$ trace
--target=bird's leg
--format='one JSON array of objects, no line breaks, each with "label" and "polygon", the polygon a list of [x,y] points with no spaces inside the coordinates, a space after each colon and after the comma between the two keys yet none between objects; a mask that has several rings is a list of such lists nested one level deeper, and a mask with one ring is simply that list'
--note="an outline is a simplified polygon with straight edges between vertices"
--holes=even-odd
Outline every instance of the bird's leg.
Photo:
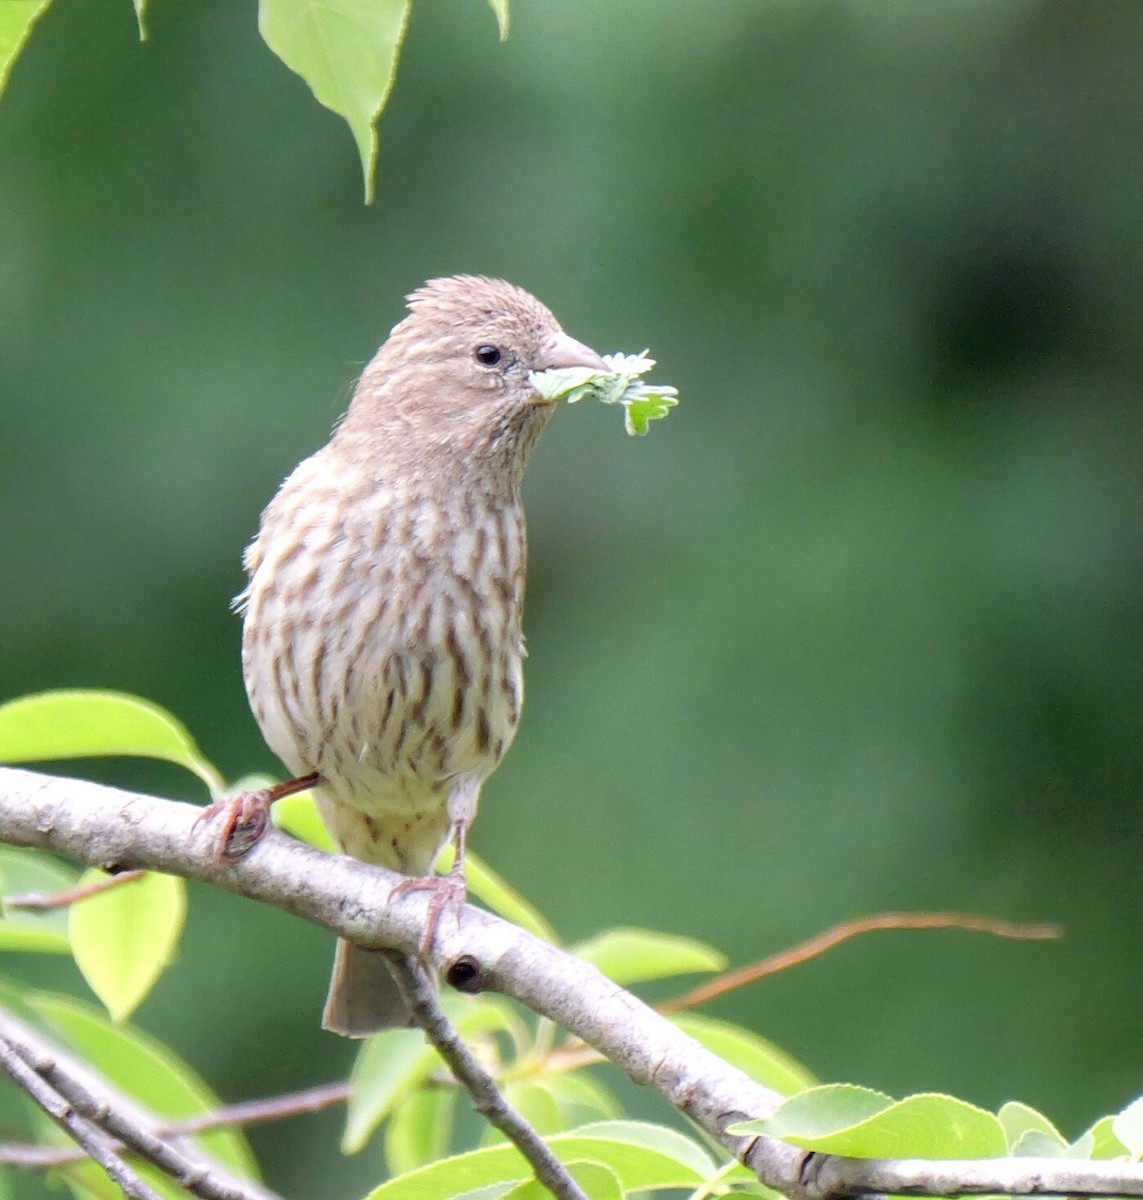
[{"label": "bird's leg", "polygon": [[302,776],[283,781],[265,788],[238,792],[220,799],[205,808],[195,822],[196,827],[201,823],[222,819],[216,857],[219,862],[235,862],[247,855],[263,836],[269,823],[269,809],[276,801],[309,789],[322,782],[320,773],[315,771]]},{"label": "bird's leg", "polygon": [[427,890],[429,894],[425,927],[420,941],[419,952],[421,959],[427,962],[442,916],[450,914],[459,922],[467,897],[465,867],[464,863],[467,839],[468,820],[458,819],[454,822],[455,861],[445,875],[415,876],[404,879],[394,887],[390,895],[391,899],[409,892]]},{"label": "bird's leg", "polygon": [[447,913],[453,916],[458,925],[467,897],[467,886],[465,864],[468,822],[464,820],[458,820],[455,825],[455,856],[454,863],[446,874],[436,878],[436,886],[430,896],[425,929],[421,938],[420,955],[424,960],[431,950],[442,915]]}]

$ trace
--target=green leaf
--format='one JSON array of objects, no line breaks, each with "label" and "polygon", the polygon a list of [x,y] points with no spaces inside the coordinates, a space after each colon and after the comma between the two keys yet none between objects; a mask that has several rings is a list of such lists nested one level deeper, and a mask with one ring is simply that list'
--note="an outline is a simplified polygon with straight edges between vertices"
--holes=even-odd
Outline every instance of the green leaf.
[{"label": "green leaf", "polygon": [[[559,945],[558,935],[540,912],[509,885],[481,859],[469,849],[465,859],[467,890],[498,915],[518,925],[534,935],[553,944]],[[455,856],[455,848],[451,845],[445,848],[438,863],[438,870],[448,870]]]},{"label": "green leaf", "polygon": [[31,988],[23,980],[15,980],[0,975],[0,1004],[22,1020],[42,1030],[43,1022],[38,1011],[31,1007],[30,1000],[42,994],[38,991]]},{"label": "green leaf", "polygon": [[[5,897],[27,893],[51,894],[69,889],[74,886],[80,872],[63,865],[39,851],[2,847],[0,851],[0,894]],[[71,949],[67,931],[68,915],[65,909],[41,911],[13,909],[5,909],[0,920],[0,950],[30,951],[44,953],[69,953]]]},{"label": "green leaf", "polygon": [[549,400],[562,400],[571,405],[590,398],[605,404],[618,404],[624,407],[626,432],[630,435],[642,436],[648,432],[649,422],[666,416],[671,408],[678,404],[677,389],[664,385],[653,385],[642,381],[640,377],[654,367],[655,362],[646,351],[639,355],[615,354],[603,356],[607,371],[594,371],[589,368],[560,368],[530,373],[530,381],[540,395]]},{"label": "green leaf", "polygon": [[737,1124],[730,1129],[737,1133],[760,1132],[806,1149],[852,1157],[965,1158],[1001,1157],[1007,1153],[1007,1142],[1001,1122],[994,1115],[958,1099],[942,1094],[919,1094],[897,1101],[882,1093],[852,1085],[826,1085],[805,1091],[787,1101],[768,1119]]},{"label": "green leaf", "polygon": [[613,981],[622,985],[692,973],[724,970],[727,964],[726,956],[706,944],[690,938],[637,928],[618,928],[606,931],[572,948],[573,953],[593,964]]},{"label": "green leaf", "polygon": [[[337,854],[339,849],[323,823],[319,814],[311,791],[305,791],[274,802],[270,810],[272,819],[277,826],[292,836],[317,848]],[[243,780],[234,787],[244,786],[248,789],[267,785]]]},{"label": "green leaf", "polygon": [[[92,1006],[68,996],[39,992],[26,997],[27,1004],[47,1023],[50,1031],[107,1078],[112,1084],[161,1117],[174,1120],[202,1115],[220,1108],[220,1100],[183,1060],[165,1045],[129,1025],[115,1025]],[[193,1136],[203,1151],[240,1176],[257,1178],[257,1166],[243,1135],[231,1129],[218,1129]]]},{"label": "green leaf", "polygon": [[554,1097],[565,1115],[566,1127],[575,1127],[589,1121],[620,1119],[623,1107],[605,1086],[585,1071],[581,1070],[542,1077],[541,1081]]},{"label": "green leaf", "polygon": [[146,25],[146,11],[148,0],[133,0],[135,10],[140,41],[146,41],[148,36]]},{"label": "green leaf", "polygon": [[[1048,1118],[1029,1106],[1019,1102],[1012,1101],[1004,1104],[998,1112],[997,1117],[1004,1130],[1010,1154],[1023,1156],[1059,1154],[1067,1149],[1068,1143]],[[1050,1143],[1056,1147],[1054,1151],[1046,1148]]]},{"label": "green leaf", "polygon": [[[433,1071],[445,1069],[443,1061],[419,1029],[394,1029],[364,1039],[351,1072],[351,1090],[341,1148],[344,1154],[357,1153],[365,1146],[374,1131],[406,1097],[418,1088]],[[487,1002],[490,998],[471,999],[457,994],[443,998],[442,1005],[459,1033],[466,1038],[489,1032],[507,1032],[515,1037],[518,1031],[510,1026],[515,1019],[507,1005]]]},{"label": "green leaf", "polygon": [[[624,1192],[662,1188],[695,1188],[715,1173],[715,1165],[697,1143],[672,1130],[639,1121],[599,1122],[566,1134],[553,1135],[546,1141],[564,1164],[584,1160],[604,1166],[616,1175]],[[459,1155],[432,1164],[381,1185],[368,1194],[367,1200],[450,1200],[467,1192],[509,1182],[530,1180],[531,1170],[513,1145],[499,1145]]]},{"label": "green leaf", "polygon": [[[519,1080],[502,1084],[501,1089],[509,1104],[542,1136],[546,1138],[553,1134],[566,1132],[569,1128],[559,1104],[550,1090],[546,1088],[540,1080]],[[493,1145],[506,1141],[506,1134],[490,1124],[485,1126],[480,1140],[482,1145]]]},{"label": "green leaf", "polygon": [[3,93],[13,66],[29,37],[35,23],[49,7],[51,0],[3,0],[0,4],[0,94]]},{"label": "green leaf", "polygon": [[224,781],[199,750],[185,727],[166,710],[137,697],[122,693],[94,690],[57,690],[21,697],[0,706],[0,762],[11,763],[108,756],[148,757],[168,761],[188,769],[204,781],[213,794],[222,791]]},{"label": "green leaf", "polygon": [[1112,1118],[1112,1133],[1125,1146],[1133,1160],[1138,1160],[1143,1154],[1143,1098],[1138,1098]]},{"label": "green leaf", "polygon": [[[575,1161],[565,1164],[569,1173],[592,1200],[623,1200],[625,1193],[618,1175],[603,1164],[589,1161]],[[502,1194],[504,1200],[550,1200],[551,1192],[534,1178],[516,1185]]]},{"label": "green leaf", "polygon": [[421,1029],[390,1029],[366,1039],[358,1052],[350,1076],[351,1091],[347,1105],[346,1124],[341,1143],[342,1154],[354,1154],[363,1149],[374,1131],[399,1103],[420,1086],[440,1061],[436,1051],[427,1043]]},{"label": "green leaf", "polygon": [[668,414],[669,409],[677,404],[677,399],[663,391],[653,391],[649,389],[626,400],[626,430],[629,436],[645,436],[649,431],[649,423],[653,420],[665,418]]},{"label": "green leaf", "polygon": [[1027,1131],[1012,1144],[1009,1151],[1012,1157],[1070,1157],[1069,1148],[1066,1144],[1062,1145],[1050,1135],[1042,1131],[1033,1129]]},{"label": "green leaf", "polygon": [[671,1018],[680,1028],[720,1057],[746,1073],[759,1082],[785,1096],[790,1096],[816,1086],[818,1082],[809,1070],[771,1042],[739,1026],[688,1012]]},{"label": "green leaf", "polygon": [[466,1193],[497,1184],[512,1184],[526,1180],[531,1174],[526,1162],[514,1147],[505,1145],[473,1151],[434,1162],[390,1180],[369,1192],[365,1200],[452,1200]]},{"label": "green leaf", "polygon": [[[588,1122],[621,1120],[622,1108],[609,1092],[583,1071],[513,1081],[502,1086],[509,1101],[535,1129],[547,1138],[552,1135],[578,1129]],[[481,1139],[481,1145],[492,1145],[505,1141],[505,1135],[489,1125]]]},{"label": "green leaf", "polygon": [[[184,926],[186,907],[185,884],[183,879],[150,871],[139,878],[114,887],[70,906],[68,927],[73,956],[86,981],[106,1007],[113,1020],[122,1021],[141,1003],[172,959]],[[93,868],[80,879],[81,886],[107,879],[107,874]]]},{"label": "green leaf", "polygon": [[383,1140],[385,1160],[392,1175],[403,1174],[440,1159],[446,1154],[450,1143],[458,1091],[448,1088],[425,1088],[412,1092],[394,1106],[385,1127]]},{"label": "green leaf", "polygon": [[496,17],[501,43],[508,38],[510,23],[509,0],[489,0],[490,6]]},{"label": "green leaf", "polygon": [[1074,1156],[1093,1159],[1114,1159],[1128,1156],[1129,1152],[1127,1148],[1114,1133],[1115,1115],[1101,1117],[1094,1125],[1070,1146],[1070,1153]]},{"label": "green leaf", "polygon": [[674,1177],[681,1179],[690,1172],[705,1182],[717,1169],[709,1155],[696,1141],[673,1129],[648,1122],[629,1120],[592,1122],[569,1134],[551,1140],[562,1147],[575,1145],[578,1138],[601,1147],[613,1142],[643,1151],[649,1156],[645,1159],[635,1157],[629,1174],[620,1169],[625,1157],[618,1153],[606,1156],[584,1149],[581,1156],[594,1161],[605,1161],[620,1173],[625,1187],[629,1190],[641,1188],[689,1186],[685,1183],[656,1182],[656,1173],[661,1172],[682,1171]]},{"label": "green leaf", "polygon": [[259,0],[259,27],[264,40],[285,64],[307,82],[317,100],[347,121],[357,145],[363,171],[366,203],[372,203],[378,146],[376,123],[391,91],[410,12],[410,0]]}]

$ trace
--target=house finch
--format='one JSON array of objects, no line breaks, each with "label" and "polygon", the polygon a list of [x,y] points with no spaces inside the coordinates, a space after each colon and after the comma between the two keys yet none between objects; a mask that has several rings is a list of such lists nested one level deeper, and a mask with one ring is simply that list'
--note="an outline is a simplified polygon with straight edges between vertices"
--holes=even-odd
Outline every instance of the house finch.
[{"label": "house finch", "polygon": [[[428,876],[450,833],[457,838],[457,875],[411,885],[434,888],[426,937],[430,942],[442,910],[463,900],[463,843],[484,782],[512,742],[521,712],[526,535],[520,490],[528,455],[555,408],[530,385],[530,371],[575,366],[606,370],[600,355],[566,335],[550,311],[530,294],[501,280],[461,276],[430,281],[408,297],[409,310],[361,376],[347,414],[329,443],[294,469],[263,514],[260,531],[244,557],[250,583],[239,600],[244,615],[243,666],[249,701],[266,741],[296,777],[309,776],[321,816],[341,849],[357,858],[413,876]],[[324,1027],[354,1037],[408,1021],[405,1008],[383,956],[340,941],[323,1021]],[[250,795],[231,816],[230,830],[249,819]],[[264,806],[273,794],[252,797]]]}]

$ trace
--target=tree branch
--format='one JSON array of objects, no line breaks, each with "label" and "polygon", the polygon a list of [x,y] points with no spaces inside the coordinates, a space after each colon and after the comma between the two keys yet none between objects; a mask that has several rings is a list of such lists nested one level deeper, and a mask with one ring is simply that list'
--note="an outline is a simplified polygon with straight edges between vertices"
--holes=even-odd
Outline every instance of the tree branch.
[{"label": "tree branch", "polygon": [[799,1195],[805,1200],[831,1200],[835,1197],[861,1195],[867,1200],[890,1193],[917,1195],[965,1195],[999,1193],[1014,1195],[1083,1195],[1096,1197],[1139,1196],[1141,1184],[1141,1165],[1137,1162],[1021,1157],[976,1160],[848,1159],[835,1156],[813,1155],[806,1160]]},{"label": "tree branch", "polygon": [[[583,1039],[639,1083],[649,1085],[718,1140],[770,1186],[800,1200],[812,1200],[874,1192],[950,1195],[995,1191],[1023,1194],[1143,1195],[1143,1165],[1046,1159],[987,1160],[981,1163],[843,1159],[813,1154],[771,1139],[730,1134],[726,1129],[737,1121],[766,1117],[782,1098],[723,1061],[591,966],[482,910],[467,907],[459,924],[444,922],[437,932],[429,964],[468,991],[493,990],[507,994]],[[272,829],[244,860],[233,864],[219,863],[210,830],[194,826],[201,809],[86,782],[0,767],[0,841],[54,851],[106,869],[148,868],[204,881],[291,912],[366,947],[417,953],[426,915],[427,895],[413,890],[389,900],[402,877],[344,856],[324,854]]]}]

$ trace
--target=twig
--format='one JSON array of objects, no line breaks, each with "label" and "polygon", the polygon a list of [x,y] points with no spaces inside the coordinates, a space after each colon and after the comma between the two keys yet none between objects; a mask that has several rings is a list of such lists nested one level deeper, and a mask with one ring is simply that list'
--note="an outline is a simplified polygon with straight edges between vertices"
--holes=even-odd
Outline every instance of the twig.
[{"label": "twig", "polygon": [[[727,1132],[736,1122],[769,1116],[783,1099],[725,1062],[588,964],[486,912],[466,906],[459,923],[447,921],[437,930],[429,966],[460,981],[468,991],[502,991],[586,1041],[637,1082],[649,1085],[718,1140],[766,1184],[798,1200],[819,1200],[866,1191],[942,1196],[997,1190],[1015,1194],[1087,1194],[1143,1197],[1143,1165],[1039,1158],[974,1163],[844,1159],[812,1154],[773,1139],[745,1137]],[[109,869],[143,867],[204,881],[295,914],[367,948],[417,952],[429,902],[423,892],[392,896],[403,877],[344,856],[324,854],[272,829],[247,857],[237,864],[219,863],[212,837],[195,835],[197,808],[87,782],[0,767],[0,841],[49,850]],[[449,970],[463,962],[463,974]]]},{"label": "twig", "polygon": [[86,1155],[100,1165],[122,1190],[127,1200],[163,1200],[160,1196],[124,1163],[101,1132],[76,1112],[72,1105],[42,1079],[38,1073],[27,1064],[15,1046],[5,1038],[0,1037],[0,1066],[21,1089],[84,1150]]},{"label": "twig", "polygon": [[[655,1004],[656,1012],[671,1014],[689,1010],[751,983],[819,956],[852,938],[875,931],[933,929],[960,929],[1020,940],[1052,939],[1062,936],[1062,928],[1049,924],[1018,924],[978,914],[939,913],[898,913],[888,912],[842,922],[811,938],[752,964],[724,973],[685,993]],[[566,1072],[601,1061],[601,1055],[579,1039],[570,1039],[541,1057],[546,1071]]]},{"label": "twig", "polygon": [[352,1086],[345,1080],[275,1096],[234,1103],[200,1115],[161,1126],[159,1130],[164,1136],[174,1136],[204,1132],[223,1127],[277,1121],[288,1117],[315,1113],[348,1100]]},{"label": "twig", "polygon": [[586,1194],[540,1136],[509,1103],[497,1087],[492,1076],[485,1070],[449,1021],[438,1001],[434,985],[417,955],[391,951],[388,955],[401,990],[414,1019],[451,1069],[456,1078],[471,1094],[475,1110],[509,1138],[532,1167],[536,1178],[557,1200],[589,1200]]},{"label": "twig", "polygon": [[[293,1116],[311,1114],[347,1101],[352,1086],[344,1080],[286,1094],[221,1106],[215,1110],[175,1122],[159,1122],[153,1132],[164,1139],[174,1139],[228,1127],[281,1120]],[[18,1142],[0,1143],[0,1166],[9,1165],[27,1169],[45,1169],[70,1163],[87,1157],[82,1150],[74,1146],[55,1146]]]},{"label": "twig", "polygon": [[58,1146],[24,1142],[0,1142],[0,1166],[10,1166],[26,1170],[46,1170],[84,1160],[88,1157],[82,1149],[75,1145],[70,1144]]},{"label": "twig", "polygon": [[122,872],[91,883],[52,893],[27,893],[5,896],[2,902],[4,908],[32,911],[48,911],[60,909],[142,878],[148,872],[140,869]]},{"label": "twig", "polygon": [[752,964],[723,974],[685,993],[656,1005],[659,1011],[668,1014],[690,1009],[768,976],[804,963],[851,939],[876,931],[955,929],[986,933],[1005,938],[1021,940],[1042,940],[1059,938],[1064,933],[1059,926],[1051,924],[1019,924],[978,914],[938,912],[926,913],[885,912],[842,922],[802,942]]},{"label": "twig", "polygon": [[[124,1149],[152,1164],[190,1193],[204,1200],[281,1200],[259,1185],[249,1185],[228,1176],[203,1157],[193,1159],[163,1139],[152,1114],[143,1115],[91,1070],[70,1063],[64,1051],[30,1028],[4,1008],[0,1008],[0,1044],[85,1128],[97,1138],[94,1144],[134,1178],[138,1178],[123,1164],[119,1152]],[[68,1131],[89,1156],[93,1157],[90,1139],[84,1142],[69,1125]],[[144,1190],[138,1193],[140,1200],[161,1200],[141,1179]],[[96,1158],[133,1200],[136,1194],[128,1190],[102,1158]]]}]

